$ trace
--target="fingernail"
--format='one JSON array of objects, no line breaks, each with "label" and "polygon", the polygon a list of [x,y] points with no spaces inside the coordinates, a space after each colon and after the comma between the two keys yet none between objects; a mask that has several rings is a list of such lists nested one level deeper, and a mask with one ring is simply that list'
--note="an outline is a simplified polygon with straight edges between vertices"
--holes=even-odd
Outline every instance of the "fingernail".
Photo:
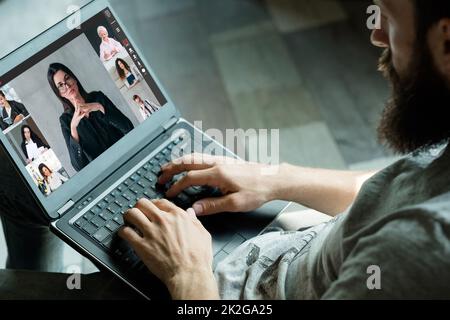
[{"label": "fingernail", "polygon": [[204,210],[203,207],[204,206],[200,203],[195,203],[197,204],[194,204],[192,208],[193,208],[197,216],[198,215],[202,215]]}]

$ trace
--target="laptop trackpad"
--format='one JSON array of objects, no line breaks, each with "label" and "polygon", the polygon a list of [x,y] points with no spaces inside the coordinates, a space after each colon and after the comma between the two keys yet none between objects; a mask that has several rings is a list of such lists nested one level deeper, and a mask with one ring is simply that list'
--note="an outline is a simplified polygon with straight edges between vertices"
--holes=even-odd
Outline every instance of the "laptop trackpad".
[{"label": "laptop trackpad", "polygon": [[223,249],[228,253],[247,240],[257,236],[268,226],[287,205],[289,203],[282,201],[276,201],[269,203],[257,210],[249,213],[225,213],[211,216],[201,217],[200,220],[205,227],[210,233],[212,237],[213,247],[213,254],[215,255]]}]

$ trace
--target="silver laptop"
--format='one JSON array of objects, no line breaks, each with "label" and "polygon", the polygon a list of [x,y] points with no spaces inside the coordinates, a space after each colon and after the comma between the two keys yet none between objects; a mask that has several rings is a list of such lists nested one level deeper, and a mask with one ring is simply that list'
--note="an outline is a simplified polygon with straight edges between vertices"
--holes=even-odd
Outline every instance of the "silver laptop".
[{"label": "silver laptop", "polygon": [[[131,38],[112,7],[105,1],[93,1],[2,59],[0,63],[0,89],[9,101],[20,100],[30,115],[19,126],[0,134],[1,144],[56,234],[99,267],[114,274],[146,298],[162,299],[169,297],[166,289],[147,269],[128,245],[117,237],[117,230],[124,224],[122,215],[141,198],[156,199],[164,196],[166,186],[158,186],[156,182],[161,165],[187,153],[202,152],[207,146],[209,150],[223,150],[222,154],[235,157],[231,152],[183,119],[154,74],[152,68]],[[254,212],[243,214],[224,214],[203,218],[202,222],[212,235],[215,265],[234,249],[248,239],[258,235],[288,204],[277,200]],[[183,208],[188,208],[195,201],[203,197],[220,196],[220,190],[196,185],[185,191],[172,201]],[[37,148],[31,158],[21,144],[30,138]],[[146,101],[151,102],[153,112],[145,112]],[[80,106],[91,106],[90,112],[80,113]]]}]

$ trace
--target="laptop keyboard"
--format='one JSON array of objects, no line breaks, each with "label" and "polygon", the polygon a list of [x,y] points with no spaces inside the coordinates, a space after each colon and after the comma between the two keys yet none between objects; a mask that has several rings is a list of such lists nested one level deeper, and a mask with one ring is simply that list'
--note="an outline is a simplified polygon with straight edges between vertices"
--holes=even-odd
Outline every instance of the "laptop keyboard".
[{"label": "laptop keyboard", "polygon": [[[147,162],[140,168],[128,176],[124,181],[105,197],[99,201],[87,212],[75,221],[74,225],[81,231],[93,239],[106,250],[111,252],[117,257],[131,265],[135,265],[140,261],[128,245],[116,235],[119,228],[124,225],[123,214],[128,210],[134,206],[139,199],[145,198],[150,200],[164,198],[166,192],[171,185],[183,177],[184,174],[176,176],[171,182],[164,186],[157,184],[158,175],[161,170],[161,166],[171,161],[172,151],[181,144],[183,138],[178,138]],[[181,192],[176,198],[170,200],[178,206],[184,209],[189,208],[193,203],[201,198],[219,196],[221,192],[215,188],[199,186],[195,186]],[[177,154],[183,155],[182,148]]]}]

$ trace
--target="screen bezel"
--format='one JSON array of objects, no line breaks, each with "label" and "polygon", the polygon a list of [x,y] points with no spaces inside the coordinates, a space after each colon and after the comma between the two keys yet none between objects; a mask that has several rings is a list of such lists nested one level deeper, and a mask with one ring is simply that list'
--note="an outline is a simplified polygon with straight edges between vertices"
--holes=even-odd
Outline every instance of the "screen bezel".
[{"label": "screen bezel", "polygon": [[[75,203],[83,198],[87,193],[121,166],[134,154],[161,134],[163,130],[162,125],[174,118],[179,118],[180,114],[156,77],[150,65],[131,37],[126,27],[120,19],[107,0],[95,0],[82,7],[79,12],[82,24],[104,10],[109,9],[112,13],[136,51],[151,76],[168,102],[161,109],[149,119],[140,125],[100,156],[88,166],[74,176],[53,194],[47,197],[41,193],[23,165],[17,165],[22,163],[19,156],[13,148],[4,134],[0,134],[0,141],[3,147],[8,153],[14,165],[38,202],[49,220],[53,220],[59,217],[58,210],[71,200]],[[67,26],[67,22],[75,14],[71,14],[39,35],[6,56],[0,59],[0,76],[12,70],[32,57],[71,31]]]}]

